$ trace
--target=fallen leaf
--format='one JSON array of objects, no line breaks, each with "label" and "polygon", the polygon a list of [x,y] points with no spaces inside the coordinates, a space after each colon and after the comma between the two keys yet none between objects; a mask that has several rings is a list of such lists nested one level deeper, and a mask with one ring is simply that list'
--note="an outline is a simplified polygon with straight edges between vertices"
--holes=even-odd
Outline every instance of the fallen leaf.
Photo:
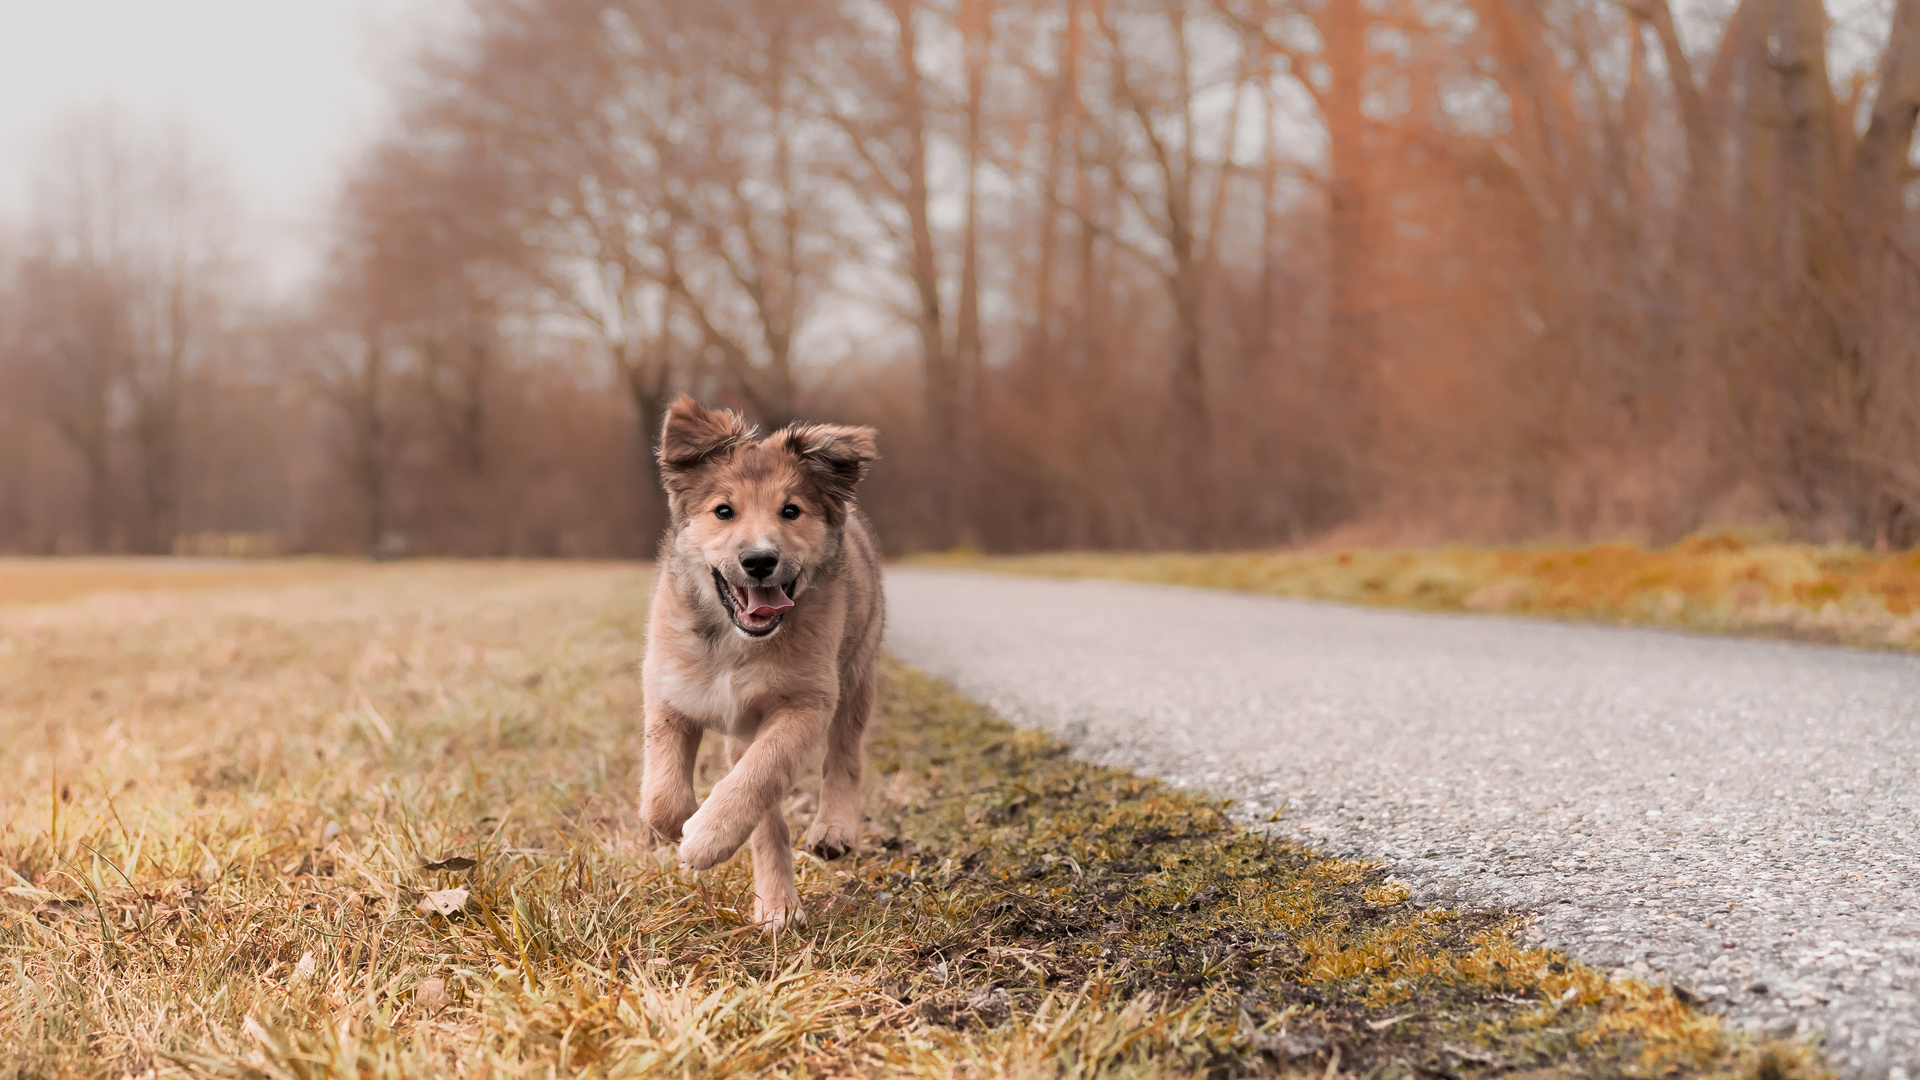
[{"label": "fallen leaf", "polygon": [[447,1005],[450,1000],[444,979],[435,977],[424,980],[414,986],[413,994],[414,1002],[430,1015],[436,1013]]},{"label": "fallen leaf", "polygon": [[466,889],[454,888],[427,893],[416,908],[422,915],[431,916],[437,914],[443,916],[450,917],[464,910],[470,893]]},{"label": "fallen leaf", "polygon": [[1441,1052],[1467,1063],[1491,1067],[1504,1067],[1505,1059],[1497,1053],[1457,1043],[1443,1042],[1439,1048]]},{"label": "fallen leaf", "polygon": [[312,951],[306,951],[296,964],[291,976],[291,980],[300,980],[310,977],[317,972],[317,961]]},{"label": "fallen leaf", "polygon": [[989,986],[966,997],[966,1006],[985,1024],[990,1027],[997,1026],[1011,1017],[1011,997],[1005,989],[997,986]]},{"label": "fallen leaf", "polygon": [[1249,1032],[1250,1043],[1256,1050],[1272,1054],[1282,1061],[1288,1061],[1315,1056],[1328,1048],[1329,1042],[1321,1032],[1309,1030],[1298,1033],[1291,1033],[1284,1031],[1273,1033]]}]

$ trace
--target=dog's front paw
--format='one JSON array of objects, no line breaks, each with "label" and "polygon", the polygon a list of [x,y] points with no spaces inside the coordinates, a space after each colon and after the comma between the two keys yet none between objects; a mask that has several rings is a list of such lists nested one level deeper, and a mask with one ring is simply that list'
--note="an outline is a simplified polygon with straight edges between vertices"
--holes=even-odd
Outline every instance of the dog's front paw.
[{"label": "dog's front paw", "polygon": [[772,900],[756,897],[753,923],[770,934],[790,925],[798,927],[806,922],[806,915],[796,895],[789,890],[787,895]]},{"label": "dog's front paw", "polygon": [[803,840],[804,848],[822,859],[830,861],[843,857],[854,849],[856,837],[852,829],[817,821],[810,827]]},{"label": "dog's front paw", "polygon": [[703,808],[685,821],[679,848],[680,863],[686,868],[697,871],[706,870],[730,858],[746,839],[745,835],[729,836],[715,817]]},{"label": "dog's front paw", "polygon": [[684,827],[700,806],[690,790],[679,796],[649,797],[651,793],[643,794],[643,818],[654,833],[668,842],[677,842],[682,839]]}]

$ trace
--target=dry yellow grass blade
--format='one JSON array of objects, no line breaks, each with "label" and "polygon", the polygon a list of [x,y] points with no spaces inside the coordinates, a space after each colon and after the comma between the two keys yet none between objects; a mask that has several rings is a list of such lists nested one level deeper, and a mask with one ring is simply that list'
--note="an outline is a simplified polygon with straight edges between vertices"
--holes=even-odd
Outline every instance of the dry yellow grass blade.
[{"label": "dry yellow grass blade", "polygon": [[[637,831],[638,678],[647,583],[637,567],[415,563],[285,588],[143,593],[0,611],[0,737],[11,752],[0,806],[0,1078],[50,1077],[789,1076],[1064,1077],[1461,1074],[1513,1068],[1599,1076],[1813,1071],[1801,1048],[1754,1049],[1661,989],[1620,982],[1513,941],[1506,916],[1417,909],[1378,867],[1327,858],[1235,826],[1218,805],[1131,775],[1077,763],[1041,735],[1014,730],[936,682],[895,666],[873,742],[872,828],[864,852],[840,864],[802,857],[798,877],[811,922],[776,936],[745,925],[752,897],[745,859],[693,876]],[[799,791],[789,808],[798,820],[813,796]]]}]

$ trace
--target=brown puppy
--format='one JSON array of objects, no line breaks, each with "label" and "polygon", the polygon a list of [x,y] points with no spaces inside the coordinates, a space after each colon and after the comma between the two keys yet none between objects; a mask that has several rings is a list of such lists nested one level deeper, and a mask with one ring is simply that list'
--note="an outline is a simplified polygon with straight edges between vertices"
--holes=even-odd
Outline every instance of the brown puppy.
[{"label": "brown puppy", "polygon": [[[790,837],[779,805],[815,748],[826,742],[821,800],[804,844],[822,857],[836,858],[853,848],[860,825],[864,729],[874,703],[883,609],[879,563],[868,528],[854,504],[855,487],[876,455],[873,429],[815,424],[795,424],[764,438],[731,410],[706,410],[684,395],[671,405],[662,428],[659,458],[673,522],[661,545],[643,673],[646,714],[642,812],[651,828],[678,843],[682,864],[697,870],[719,864],[751,838],[756,922],[772,928],[803,917],[794,883]],[[731,768],[701,805],[691,785],[697,750],[707,729],[724,735]]]}]

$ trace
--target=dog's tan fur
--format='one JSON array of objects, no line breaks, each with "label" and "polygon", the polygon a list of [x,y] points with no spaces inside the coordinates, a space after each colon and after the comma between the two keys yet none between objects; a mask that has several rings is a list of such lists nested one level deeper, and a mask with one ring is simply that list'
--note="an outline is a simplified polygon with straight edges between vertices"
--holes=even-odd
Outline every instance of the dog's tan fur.
[{"label": "dog's tan fur", "polygon": [[[684,395],[671,406],[662,427],[659,455],[673,522],[661,548],[643,671],[646,717],[642,812],[652,830],[678,843],[681,863],[698,871],[719,864],[751,840],[756,922],[773,927],[803,917],[794,881],[790,836],[779,806],[815,748],[826,745],[820,806],[803,843],[830,859],[851,851],[860,829],[864,731],[876,696],[876,666],[883,621],[880,567],[871,535],[853,500],[856,485],[876,455],[873,429],[814,424],[794,425],[763,438],[731,410],[705,410]],[[741,556],[776,550],[780,576],[798,570],[789,592],[793,606],[766,637],[751,637],[722,598],[716,572],[733,585],[749,585]],[[691,783],[701,735],[709,729],[725,737],[730,769],[701,805]]]}]

